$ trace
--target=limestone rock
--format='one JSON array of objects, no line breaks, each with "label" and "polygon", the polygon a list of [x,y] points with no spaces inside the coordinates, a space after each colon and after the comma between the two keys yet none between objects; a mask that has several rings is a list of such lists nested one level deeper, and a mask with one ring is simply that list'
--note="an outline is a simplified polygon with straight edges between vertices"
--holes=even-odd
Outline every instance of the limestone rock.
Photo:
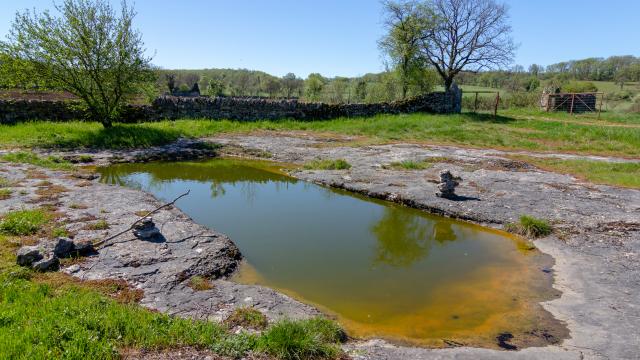
[{"label": "limestone rock", "polygon": [[59,258],[54,255],[49,254],[49,255],[42,259],[34,263],[33,263],[32,267],[34,270],[43,272],[50,271],[57,271],[60,265]]},{"label": "limestone rock", "polygon": [[36,246],[23,246],[18,250],[17,255],[17,264],[21,266],[30,266],[34,263],[43,259],[44,256],[40,247]]},{"label": "limestone rock", "polygon": [[58,237],[53,251],[56,256],[62,258],[70,256],[74,252],[75,248],[75,244],[71,239],[64,237]]},{"label": "limestone rock", "polygon": [[135,225],[133,231],[134,236],[142,240],[149,240],[159,235],[160,235],[160,231],[155,225],[152,218],[149,217],[144,219],[140,222]]}]

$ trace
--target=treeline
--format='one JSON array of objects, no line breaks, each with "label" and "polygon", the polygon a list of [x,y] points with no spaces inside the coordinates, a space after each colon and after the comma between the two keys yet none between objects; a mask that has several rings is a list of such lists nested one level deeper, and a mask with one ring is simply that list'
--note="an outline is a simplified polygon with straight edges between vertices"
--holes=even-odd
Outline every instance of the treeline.
[{"label": "treeline", "polygon": [[[155,89],[156,95],[171,93],[175,91],[189,91],[196,83],[202,95],[213,96],[229,96],[279,98],[296,98],[304,101],[334,103],[366,103],[385,102],[397,100],[402,97],[402,86],[396,72],[390,71],[350,78],[346,77],[325,77],[317,73],[310,74],[304,79],[290,73],[282,77],[277,77],[264,72],[242,69],[206,69],[202,70],[157,70],[157,77]],[[437,83],[437,76],[427,69],[421,76],[421,81],[414,83],[409,88],[409,95],[413,96],[432,91]]]},{"label": "treeline", "polygon": [[540,65],[534,64],[527,69],[521,66],[516,66],[507,71],[491,71],[475,73],[462,72],[457,79],[460,84],[506,89],[513,92],[518,91],[539,91],[542,84],[551,89],[561,89],[565,91],[595,91],[594,85],[587,83],[593,81],[611,81],[619,85],[623,89],[626,82],[640,82],[640,58],[632,56],[614,56],[607,58],[592,58],[562,62],[544,67]]}]

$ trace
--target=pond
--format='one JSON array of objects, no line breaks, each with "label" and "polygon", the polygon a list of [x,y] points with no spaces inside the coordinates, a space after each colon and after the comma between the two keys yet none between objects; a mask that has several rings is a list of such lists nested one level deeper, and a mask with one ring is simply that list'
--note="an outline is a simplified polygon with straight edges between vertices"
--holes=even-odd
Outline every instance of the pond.
[{"label": "pond", "polygon": [[238,282],[265,285],[279,290],[335,316],[351,336],[362,338],[379,337],[396,342],[437,347],[460,344],[496,347],[496,337],[506,334],[516,336],[511,340],[522,345],[538,344],[540,336],[530,334],[541,331],[560,337],[559,326],[538,303],[554,296],[550,275],[542,271],[546,258],[536,250],[526,250],[522,241],[507,234],[467,223],[427,214],[421,211],[336,190],[297,180],[278,170],[279,164],[244,160],[219,159],[201,162],[123,164],[101,169],[102,181],[143,189],[168,202],[190,188],[191,194],[176,205],[197,222],[228,235],[240,249],[245,261],[235,278]]}]

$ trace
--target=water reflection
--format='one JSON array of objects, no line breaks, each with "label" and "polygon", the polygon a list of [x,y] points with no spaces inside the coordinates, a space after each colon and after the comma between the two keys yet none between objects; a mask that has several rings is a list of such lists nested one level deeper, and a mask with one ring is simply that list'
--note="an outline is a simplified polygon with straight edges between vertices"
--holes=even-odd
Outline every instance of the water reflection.
[{"label": "water reflection", "polygon": [[386,208],[382,217],[371,229],[377,240],[377,244],[375,253],[374,264],[384,264],[394,266],[409,266],[424,257],[428,255],[431,245],[430,235],[433,233],[433,223],[425,219],[417,217],[412,214],[399,211],[394,208]]}]

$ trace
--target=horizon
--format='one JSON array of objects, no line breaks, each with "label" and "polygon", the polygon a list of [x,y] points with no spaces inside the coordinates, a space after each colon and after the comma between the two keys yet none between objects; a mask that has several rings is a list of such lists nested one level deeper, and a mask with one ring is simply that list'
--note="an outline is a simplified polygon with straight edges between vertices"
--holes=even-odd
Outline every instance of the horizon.
[{"label": "horizon", "polygon": [[[385,70],[376,42],[383,34],[381,7],[379,1],[359,0],[344,4],[337,0],[329,0],[320,4],[307,0],[286,0],[270,3],[245,0],[233,2],[219,1],[214,3],[197,0],[159,5],[151,0],[137,0],[134,5],[138,14],[134,26],[141,31],[149,55],[154,54],[153,64],[164,70],[241,69],[260,71],[277,76],[292,72],[303,79],[313,72],[331,78],[338,76],[353,77]],[[548,0],[533,3],[508,0],[514,42],[520,44],[513,64],[527,67],[532,64],[546,65],[587,58],[606,58],[611,56],[640,55],[638,48],[633,49],[625,39],[640,38],[640,29],[633,26],[634,14],[640,13],[640,3],[629,4],[621,0],[609,0],[607,8],[597,8],[595,0],[569,2],[558,3]],[[39,12],[53,7],[51,0],[25,0],[18,3],[4,4],[5,11],[0,14],[0,35],[4,39],[15,16],[15,12],[34,8]],[[557,36],[565,33],[558,42]],[[566,11],[571,11],[572,16],[567,16]],[[115,5],[120,1],[109,1]],[[554,12],[548,10],[552,5]]]}]

